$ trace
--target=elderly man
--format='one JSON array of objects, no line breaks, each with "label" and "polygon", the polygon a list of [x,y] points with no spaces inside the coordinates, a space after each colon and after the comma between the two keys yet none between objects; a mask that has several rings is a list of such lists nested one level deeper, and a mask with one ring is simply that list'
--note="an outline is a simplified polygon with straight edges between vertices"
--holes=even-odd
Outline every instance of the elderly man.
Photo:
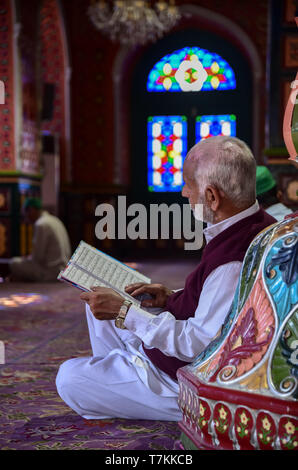
[{"label": "elderly man", "polygon": [[56,382],[59,394],[69,406],[86,419],[97,419],[114,417],[143,419],[180,420],[182,416],[177,401],[179,389],[176,374],[178,368],[192,361],[210,342],[219,331],[232,303],[244,257],[250,243],[261,230],[274,223],[275,219],[260,209],[256,200],[256,166],[254,157],[245,143],[236,138],[216,137],[199,142],[188,153],[183,169],[184,183],[183,194],[189,201],[195,213],[196,204],[203,204],[203,215],[208,227],[203,231],[207,242],[201,261],[195,270],[187,277],[184,289],[174,292],[161,285],[153,284],[128,286],[126,290],[132,295],[151,294],[151,299],[144,300],[141,308],[126,304],[121,296],[107,288],[94,288],[94,292],[81,294],[81,298],[87,302],[87,318],[93,357],[72,359],[61,365]]},{"label": "elderly man", "polygon": [[41,202],[39,198],[29,198],[25,201],[22,209],[25,221],[34,225],[34,230],[32,248],[32,253],[27,257],[15,257],[10,260],[9,265],[9,270],[13,281],[26,281],[45,282],[57,280],[58,274],[65,266],[68,261],[71,254],[71,249],[68,235],[63,223],[56,217],[43,210]]}]

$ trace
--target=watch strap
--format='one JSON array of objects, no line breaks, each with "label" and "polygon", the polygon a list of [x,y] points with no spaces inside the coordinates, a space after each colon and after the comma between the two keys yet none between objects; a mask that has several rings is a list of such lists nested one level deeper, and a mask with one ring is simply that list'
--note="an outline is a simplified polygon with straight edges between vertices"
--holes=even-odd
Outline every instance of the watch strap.
[{"label": "watch strap", "polygon": [[115,320],[115,326],[118,328],[122,329],[126,329],[124,322],[129,308],[132,303],[131,301],[125,300],[121,306],[119,311],[118,315]]}]

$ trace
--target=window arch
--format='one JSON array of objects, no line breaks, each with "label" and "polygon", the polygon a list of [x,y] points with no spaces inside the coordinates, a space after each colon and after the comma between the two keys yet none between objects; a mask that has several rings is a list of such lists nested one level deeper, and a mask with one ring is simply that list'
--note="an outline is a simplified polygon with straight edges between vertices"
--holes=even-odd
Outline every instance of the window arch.
[{"label": "window arch", "polygon": [[236,89],[236,84],[235,73],[231,66],[219,54],[197,47],[185,47],[168,54],[163,57],[155,64],[148,75],[147,86],[147,91],[152,92],[161,92],[168,91],[172,92],[189,91],[206,91]]}]

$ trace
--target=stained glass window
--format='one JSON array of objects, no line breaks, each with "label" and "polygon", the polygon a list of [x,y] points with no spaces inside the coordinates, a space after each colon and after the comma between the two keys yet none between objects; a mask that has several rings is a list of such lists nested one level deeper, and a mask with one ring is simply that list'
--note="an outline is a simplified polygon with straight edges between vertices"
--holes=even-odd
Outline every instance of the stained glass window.
[{"label": "stained glass window", "polygon": [[228,115],[207,115],[197,116],[196,121],[196,142],[199,142],[200,140],[219,135],[236,137],[236,117],[233,113]]},{"label": "stained glass window", "polygon": [[181,191],[183,185],[182,170],[187,151],[187,120],[185,116],[149,116],[147,121],[148,139],[148,190],[154,192],[166,192]]},{"label": "stained glass window", "polygon": [[147,91],[152,92],[163,92],[168,91],[172,92],[191,91],[197,91],[228,90],[236,88],[236,81],[234,72],[230,65],[220,55],[198,47],[185,47],[165,56],[156,63],[149,73],[147,83]]}]

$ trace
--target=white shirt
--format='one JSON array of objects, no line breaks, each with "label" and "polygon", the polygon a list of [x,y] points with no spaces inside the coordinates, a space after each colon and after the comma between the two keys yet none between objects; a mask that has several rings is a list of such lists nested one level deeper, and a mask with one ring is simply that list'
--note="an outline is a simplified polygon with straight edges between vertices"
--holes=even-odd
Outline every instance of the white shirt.
[{"label": "white shirt", "polygon": [[265,211],[273,217],[278,221],[283,221],[285,216],[291,214],[292,212],[292,210],[287,207],[283,204],[281,203],[277,203],[265,209]]},{"label": "white shirt", "polygon": [[[205,281],[194,317],[184,320],[177,320],[170,312],[159,310],[159,314],[131,305],[125,320],[125,326],[143,341],[146,347],[157,348],[165,354],[182,360],[191,362],[211,341],[217,334],[223,323],[231,307],[236,289],[242,265],[238,260],[220,266],[211,272]],[[204,232],[207,243],[224,230],[238,221],[255,213],[260,209],[257,200],[254,205],[230,218],[216,224],[209,224]]]},{"label": "white shirt", "polygon": [[34,233],[32,251],[31,257],[33,261],[45,268],[63,268],[68,261],[71,254],[71,249],[68,234],[62,222],[57,217],[50,215],[47,211],[43,211],[41,215],[34,225]]}]

